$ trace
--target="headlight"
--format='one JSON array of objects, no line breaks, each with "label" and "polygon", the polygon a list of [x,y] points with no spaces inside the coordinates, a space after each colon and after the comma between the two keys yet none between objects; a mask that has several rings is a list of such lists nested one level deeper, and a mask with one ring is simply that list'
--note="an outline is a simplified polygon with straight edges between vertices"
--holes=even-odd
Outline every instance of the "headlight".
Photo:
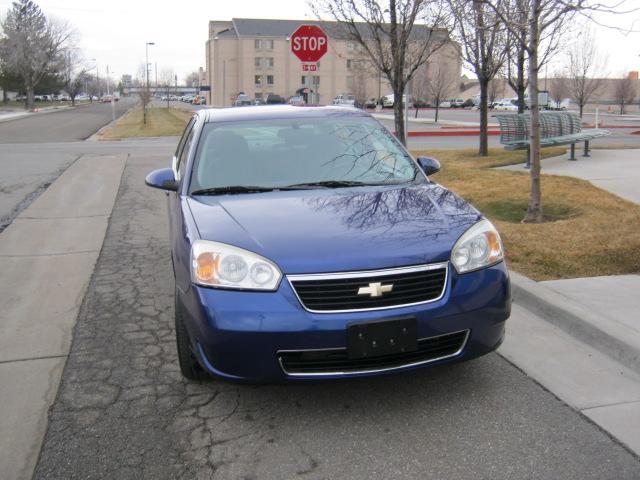
[{"label": "headlight", "polygon": [[191,273],[192,281],[198,285],[241,289],[264,290],[276,290],[282,277],[280,270],[274,263],[252,252],[226,244],[212,241],[197,240],[192,244],[191,257]]},{"label": "headlight", "polygon": [[504,252],[501,240],[499,234],[493,225],[486,219],[477,223],[468,229],[457,241],[452,250],[451,257],[451,261],[458,273],[464,273],[480,269],[494,264],[504,259]]}]

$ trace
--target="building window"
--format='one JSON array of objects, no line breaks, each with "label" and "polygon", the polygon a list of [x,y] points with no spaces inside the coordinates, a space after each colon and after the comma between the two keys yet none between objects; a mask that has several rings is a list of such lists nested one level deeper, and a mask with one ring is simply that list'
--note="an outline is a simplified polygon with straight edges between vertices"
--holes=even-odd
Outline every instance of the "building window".
[{"label": "building window", "polygon": [[350,42],[352,41],[348,42],[347,43],[347,51],[352,52],[356,51],[357,47],[357,44],[354,42]]},{"label": "building window", "polygon": [[347,59],[346,61],[346,65],[347,69],[352,69],[354,64],[354,61],[351,59]]},{"label": "building window", "polygon": [[263,96],[262,92],[256,92],[255,95],[255,99],[262,99],[263,97]]},{"label": "building window", "polygon": [[255,75],[255,85],[257,86],[261,86],[262,84],[262,76],[260,75]]},{"label": "building window", "polygon": [[260,57],[255,57],[255,61],[254,62],[255,68],[273,68],[274,64],[274,60],[273,57],[268,57],[264,58]]},{"label": "building window", "polygon": [[274,83],[274,76],[272,75],[267,75],[267,85],[273,85]]},{"label": "building window", "polygon": [[255,40],[254,41],[254,45],[255,49],[260,50],[273,50],[274,46],[274,41],[271,39],[257,39]]},{"label": "building window", "polygon": [[313,85],[317,85],[316,86],[320,84],[320,76],[313,76]]}]

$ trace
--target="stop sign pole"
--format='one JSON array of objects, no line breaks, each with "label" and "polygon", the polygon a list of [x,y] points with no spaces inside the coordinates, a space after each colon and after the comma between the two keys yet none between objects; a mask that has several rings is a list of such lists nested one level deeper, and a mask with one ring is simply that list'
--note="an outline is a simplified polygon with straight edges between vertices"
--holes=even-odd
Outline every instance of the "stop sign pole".
[{"label": "stop sign pole", "polygon": [[[328,47],[328,37],[320,27],[316,25],[300,25],[291,35],[291,51],[302,63],[302,69],[307,72],[314,71],[318,68],[314,65],[310,66],[304,64],[312,63],[316,63],[327,53]],[[305,83],[311,87],[312,85],[311,81],[312,76],[308,74],[305,77]],[[310,87],[310,93],[313,91]],[[313,104],[318,102],[309,102]]]}]

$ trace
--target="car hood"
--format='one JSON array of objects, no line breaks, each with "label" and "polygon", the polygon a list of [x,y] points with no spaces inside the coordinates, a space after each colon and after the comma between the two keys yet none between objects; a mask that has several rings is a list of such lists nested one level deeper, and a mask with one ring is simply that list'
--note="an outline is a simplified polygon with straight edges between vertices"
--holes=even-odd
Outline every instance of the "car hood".
[{"label": "car hood", "polygon": [[314,273],[374,269],[447,261],[454,243],[464,231],[481,218],[479,212],[458,196],[437,184],[431,183],[423,185],[300,190],[231,195],[189,197],[188,203],[201,238],[231,244],[257,253],[277,263],[284,273]]}]

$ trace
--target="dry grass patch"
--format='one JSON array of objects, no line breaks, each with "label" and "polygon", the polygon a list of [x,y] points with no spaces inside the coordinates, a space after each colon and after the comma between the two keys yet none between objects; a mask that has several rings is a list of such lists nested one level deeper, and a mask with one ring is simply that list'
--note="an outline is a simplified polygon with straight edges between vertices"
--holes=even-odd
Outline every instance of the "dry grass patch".
[{"label": "dry grass patch", "polygon": [[[567,177],[544,175],[542,180],[543,208],[550,217],[544,224],[520,224],[529,198],[529,172],[494,170],[489,167],[523,162],[523,153],[492,149],[488,158],[478,157],[475,150],[446,150],[423,152],[440,160],[444,168],[433,178],[472,203],[496,224],[503,238],[510,268],[537,280],[633,273],[640,272],[640,207],[594,186],[587,181]],[[542,150],[546,158],[565,152],[562,148]]]},{"label": "dry grass patch", "polygon": [[114,139],[138,137],[173,136],[181,135],[185,127],[193,113],[182,109],[153,107],[147,109],[147,121],[146,126],[143,122],[143,111],[141,107],[136,107],[118,119],[115,124],[107,128],[101,133],[101,137],[105,139]]}]

